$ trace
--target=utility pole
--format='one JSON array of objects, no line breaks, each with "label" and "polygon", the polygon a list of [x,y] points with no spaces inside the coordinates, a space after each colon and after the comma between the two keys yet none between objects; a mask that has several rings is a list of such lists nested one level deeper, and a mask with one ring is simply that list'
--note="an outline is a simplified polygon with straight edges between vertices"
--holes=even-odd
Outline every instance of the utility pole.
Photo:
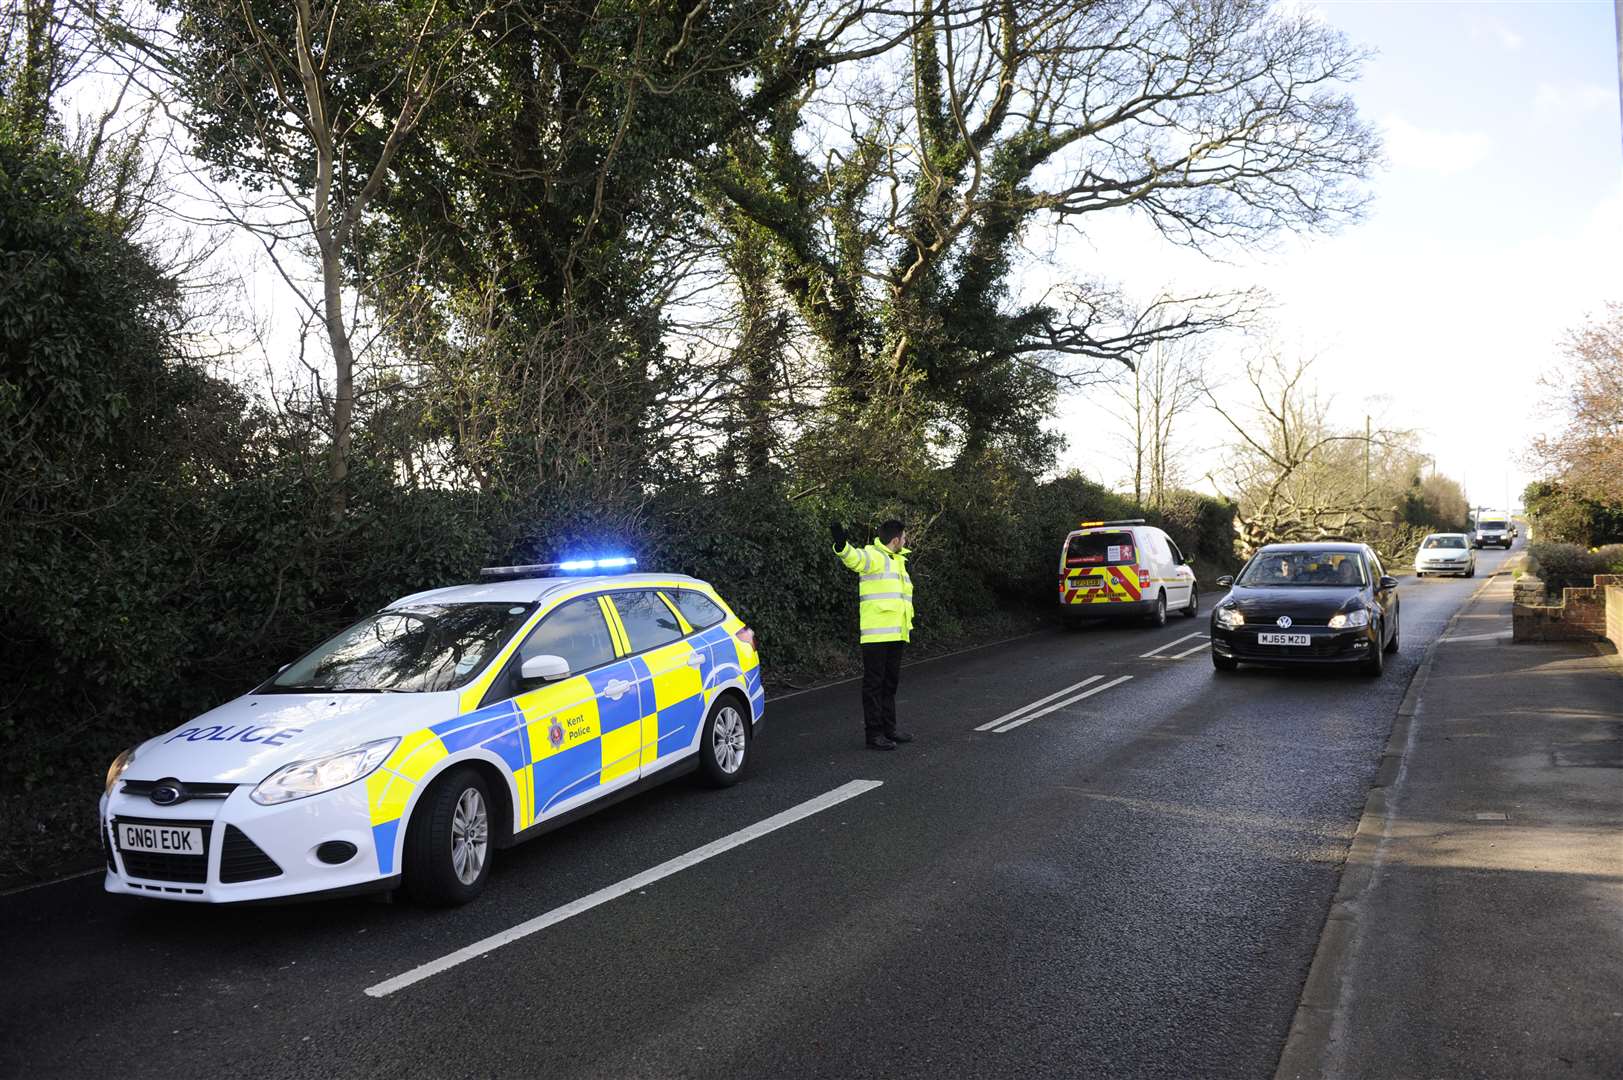
[{"label": "utility pole", "polygon": [[1623,0],[1614,0],[1618,60],[1620,117],[1623,117]]},{"label": "utility pole", "polygon": [[[1371,488],[1371,440],[1372,436],[1371,417],[1366,413],[1365,457],[1364,466],[1364,501],[1367,507]],[[1623,0],[1618,0],[1618,3],[1623,4]]]}]

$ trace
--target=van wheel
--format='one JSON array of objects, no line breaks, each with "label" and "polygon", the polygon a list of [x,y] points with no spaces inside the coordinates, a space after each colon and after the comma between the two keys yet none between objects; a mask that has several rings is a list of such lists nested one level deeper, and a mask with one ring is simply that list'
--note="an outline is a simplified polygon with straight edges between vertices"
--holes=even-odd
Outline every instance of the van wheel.
[{"label": "van wheel", "polygon": [[748,766],[750,743],[750,721],[740,708],[738,697],[729,694],[719,698],[706,721],[700,741],[701,768],[705,782],[710,786],[720,788],[736,784]]},{"label": "van wheel", "polygon": [[436,781],[419,803],[412,816],[405,841],[403,864],[405,891],[417,902],[433,906],[457,906],[468,903],[481,893],[489,876],[493,846],[491,842],[493,804],[484,778],[475,768],[465,766],[453,769]]},{"label": "van wheel", "polygon": [[1183,615],[1190,618],[1196,617],[1198,613],[1199,600],[1198,595],[1198,587],[1191,583],[1190,595],[1188,604],[1181,610]]},{"label": "van wheel", "polygon": [[1148,625],[1156,628],[1165,626],[1167,618],[1166,598],[1164,590],[1158,590],[1154,608],[1148,619]]}]

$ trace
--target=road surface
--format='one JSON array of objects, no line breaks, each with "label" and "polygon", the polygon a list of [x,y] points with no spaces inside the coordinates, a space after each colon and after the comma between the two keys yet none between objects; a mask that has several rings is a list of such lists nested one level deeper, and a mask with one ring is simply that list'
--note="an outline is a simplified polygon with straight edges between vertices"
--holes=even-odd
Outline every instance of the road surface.
[{"label": "road surface", "polygon": [[[1403,580],[1401,649],[1380,679],[1333,671],[1213,671],[1205,646],[1206,614],[1165,625],[1046,632],[906,668],[898,707],[919,741],[884,755],[863,749],[856,686],[842,684],[771,701],[748,781],[718,793],[679,780],[499,856],[485,896],[454,912],[362,901],[236,910],[111,898],[95,875],[0,898],[0,941],[9,975],[0,988],[0,1075],[61,1076],[1031,1077],[1271,1077],[1392,720],[1422,653],[1481,580]],[[1478,574],[1490,574],[1505,556],[1481,552]]]}]

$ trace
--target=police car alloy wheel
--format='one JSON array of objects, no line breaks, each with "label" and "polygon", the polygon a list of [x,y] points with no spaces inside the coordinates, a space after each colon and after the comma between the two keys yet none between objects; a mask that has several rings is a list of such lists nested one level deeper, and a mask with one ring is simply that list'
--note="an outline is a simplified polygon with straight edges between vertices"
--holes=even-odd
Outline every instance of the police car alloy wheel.
[{"label": "police car alloy wheel", "polygon": [[732,696],[723,696],[713,709],[707,721],[701,745],[702,772],[707,782],[716,787],[730,786],[740,779],[747,765],[750,739],[749,724]]},{"label": "police car alloy wheel", "polygon": [[435,906],[454,906],[470,902],[483,890],[491,866],[491,800],[485,779],[472,767],[458,767],[441,778],[419,804],[412,818],[405,846],[404,887],[415,900]]}]

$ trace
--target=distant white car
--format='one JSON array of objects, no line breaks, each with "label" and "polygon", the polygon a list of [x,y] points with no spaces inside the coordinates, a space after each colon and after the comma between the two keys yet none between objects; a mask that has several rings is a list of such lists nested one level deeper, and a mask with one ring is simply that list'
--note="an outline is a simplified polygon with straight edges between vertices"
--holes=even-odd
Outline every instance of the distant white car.
[{"label": "distant white car", "polygon": [[1463,533],[1435,533],[1427,536],[1422,542],[1417,552],[1414,565],[1417,576],[1423,577],[1429,574],[1455,574],[1466,577],[1473,577],[1476,569],[1476,557],[1470,536]]}]

